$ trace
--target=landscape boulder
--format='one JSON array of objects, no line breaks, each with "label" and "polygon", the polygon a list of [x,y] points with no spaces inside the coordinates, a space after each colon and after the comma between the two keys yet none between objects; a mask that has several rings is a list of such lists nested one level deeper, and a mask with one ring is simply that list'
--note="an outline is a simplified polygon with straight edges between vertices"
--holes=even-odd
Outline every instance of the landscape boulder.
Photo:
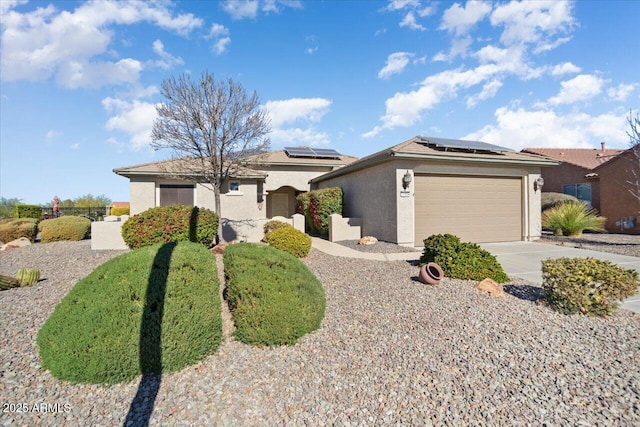
[{"label": "landscape boulder", "polygon": [[5,244],[0,247],[0,251],[3,251],[11,249],[18,248],[31,245],[31,244],[30,240],[25,237],[21,237]]},{"label": "landscape boulder", "polygon": [[359,238],[358,244],[361,245],[375,245],[378,241],[378,239],[372,236],[365,236],[360,239]]},{"label": "landscape boulder", "polygon": [[495,297],[504,297],[505,293],[502,285],[493,280],[489,278],[485,278],[485,279],[478,283],[475,287],[480,290],[489,294]]}]

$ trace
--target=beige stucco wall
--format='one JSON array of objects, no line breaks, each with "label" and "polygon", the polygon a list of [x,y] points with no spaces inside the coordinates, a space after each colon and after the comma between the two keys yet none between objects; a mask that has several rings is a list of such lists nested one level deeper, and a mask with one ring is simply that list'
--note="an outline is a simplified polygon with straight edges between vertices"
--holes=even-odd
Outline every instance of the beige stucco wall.
[{"label": "beige stucco wall", "polygon": [[130,177],[130,214],[133,215],[140,213],[148,209],[156,206],[156,190],[155,192],[156,185],[153,177]]},{"label": "beige stucco wall", "polygon": [[[414,246],[414,199],[414,174],[419,173],[490,176],[508,176],[521,177],[523,189],[522,220],[523,240],[536,240],[541,234],[540,191],[534,192],[533,181],[540,176],[540,168],[491,164],[482,164],[426,161],[407,159],[399,159],[372,166],[352,173],[323,181],[317,184],[319,188],[339,186],[343,189],[345,197],[345,207],[344,216],[362,218],[362,234],[374,236],[381,240],[395,242],[402,245]],[[402,179],[407,170],[412,177],[412,181],[406,191],[402,186]]]},{"label": "beige stucco wall", "polygon": [[294,188],[298,191],[309,191],[310,187],[309,182],[310,180],[319,176],[332,170],[332,167],[322,166],[317,167],[305,166],[266,166],[262,167],[257,167],[254,169],[266,172],[268,175],[265,181],[265,191],[273,191],[285,186],[289,186]]}]

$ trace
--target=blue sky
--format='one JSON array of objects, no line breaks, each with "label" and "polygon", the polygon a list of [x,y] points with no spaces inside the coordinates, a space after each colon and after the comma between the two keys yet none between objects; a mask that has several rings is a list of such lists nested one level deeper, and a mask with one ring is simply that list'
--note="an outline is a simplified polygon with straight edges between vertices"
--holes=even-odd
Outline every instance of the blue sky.
[{"label": "blue sky", "polygon": [[128,180],[113,173],[112,168],[166,159],[171,153],[149,149],[150,135],[162,80],[172,75],[210,71],[218,78],[232,78],[251,92],[255,90],[272,118],[272,149],[298,145],[318,146],[357,156],[367,155],[418,135],[479,140],[520,150],[525,147],[599,147],[602,140],[610,147],[624,148],[628,145],[626,115],[640,108],[640,81],[638,52],[640,1],[433,2],[421,0],[349,1],[248,0],[244,1],[97,1],[93,2],[1,0],[0,5],[1,50],[0,55],[0,196],[30,203],[47,203],[56,195],[65,200],[86,194],[105,195],[115,201],[128,201]]}]

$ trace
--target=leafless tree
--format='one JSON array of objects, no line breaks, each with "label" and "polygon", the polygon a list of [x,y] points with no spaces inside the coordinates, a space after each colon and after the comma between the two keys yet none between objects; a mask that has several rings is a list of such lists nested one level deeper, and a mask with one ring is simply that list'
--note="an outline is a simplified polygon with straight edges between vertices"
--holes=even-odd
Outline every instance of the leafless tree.
[{"label": "leafless tree", "polygon": [[[255,92],[249,96],[241,85],[230,79],[216,81],[212,73],[204,71],[198,80],[194,80],[187,74],[169,77],[162,82],[161,93],[165,100],[156,107],[158,117],[154,123],[152,133],[152,147],[159,149],[169,148],[173,153],[170,175],[190,181],[200,180],[209,184],[215,195],[215,211],[222,218],[220,198],[223,183],[230,178],[236,176],[243,170],[242,159],[248,155],[267,150],[270,143],[266,135],[271,131],[268,113],[260,107],[259,97]],[[222,238],[222,221],[217,235]]]},{"label": "leafless tree", "polygon": [[631,151],[634,155],[632,164],[629,170],[631,178],[627,181],[629,193],[640,202],[640,116],[637,112],[633,117],[633,111],[630,111],[627,119],[630,129],[626,132],[630,139],[629,144]]}]

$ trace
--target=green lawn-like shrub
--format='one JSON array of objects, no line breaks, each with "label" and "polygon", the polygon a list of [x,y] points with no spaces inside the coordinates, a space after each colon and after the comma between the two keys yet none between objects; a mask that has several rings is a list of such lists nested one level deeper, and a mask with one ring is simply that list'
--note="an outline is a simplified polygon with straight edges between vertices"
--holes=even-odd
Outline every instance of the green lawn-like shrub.
[{"label": "green lawn-like shrub", "polygon": [[312,224],[312,230],[320,235],[327,236],[329,227],[329,215],[336,214],[342,215],[343,211],[343,192],[341,188],[335,187],[311,191],[309,194],[309,208],[310,220]]},{"label": "green lawn-like shrub", "polygon": [[499,283],[503,283],[509,280],[501,265],[493,255],[476,244],[467,242],[461,242],[458,237],[450,234],[437,234],[424,240],[424,250],[419,262],[423,265],[430,262],[436,262],[442,269],[446,277],[458,279],[479,281],[489,277]]},{"label": "green lawn-like shrub", "polygon": [[188,242],[143,247],[124,254],[103,264],[78,283],[56,308],[39,332],[37,339],[43,366],[57,378],[77,383],[111,384],[131,380],[139,374],[172,372],[197,362],[218,348],[222,337],[221,306],[215,258],[203,245]]},{"label": "green lawn-like shrub", "polygon": [[227,247],[224,253],[225,272],[227,277],[228,299],[236,328],[235,337],[244,343],[261,346],[291,345],[304,335],[319,328],[324,315],[325,305],[325,295],[321,284],[303,263],[293,256],[287,253],[268,246],[244,243]]},{"label": "green lawn-like shrub", "polygon": [[572,201],[579,201],[576,197],[566,194],[554,192],[542,192],[541,195],[541,210],[545,211],[556,206],[565,202]]},{"label": "green lawn-like shrub", "polygon": [[89,237],[91,229],[91,222],[88,218],[76,216],[63,216],[58,218],[41,221],[39,228],[41,232],[41,242],[44,243],[60,241],[78,241]]},{"label": "green lawn-like shrub", "polygon": [[267,236],[273,231],[280,228],[288,227],[292,227],[290,224],[282,221],[276,220],[273,220],[266,222],[263,227],[263,229],[264,235],[262,240],[266,242]]},{"label": "green lawn-like shrub", "polygon": [[567,201],[547,210],[542,213],[542,226],[552,231],[556,234],[562,234],[566,236],[580,236],[584,230],[599,231],[604,231],[604,225],[606,218],[599,216],[596,210],[588,207],[585,203],[578,201]]},{"label": "green lawn-like shrub", "polygon": [[599,316],[604,316],[612,312],[618,307],[620,302],[634,294],[638,287],[638,273],[633,270],[627,270],[608,261],[604,261],[592,258],[560,258],[542,260],[543,288],[548,292],[547,299],[553,308],[565,314],[581,313]]},{"label": "green lawn-like shrub", "polygon": [[6,243],[22,237],[26,237],[32,242],[34,242],[38,230],[37,226],[38,220],[33,218],[21,218],[17,219],[11,219],[0,221],[0,241]]},{"label": "green lawn-like shrub", "polygon": [[311,246],[311,238],[306,234],[290,226],[277,228],[265,236],[265,242],[271,246],[289,253],[298,258],[306,257],[309,253]]},{"label": "green lawn-like shrub", "polygon": [[211,246],[217,234],[219,219],[218,215],[209,209],[180,205],[160,207],[152,208],[130,218],[122,225],[122,236],[126,244],[132,249],[156,244],[183,241],[190,241],[200,243],[208,247]]},{"label": "green lawn-like shrub", "polygon": [[42,215],[43,211],[41,206],[37,205],[19,204],[15,206],[15,212],[14,214],[15,218],[29,218],[40,219]]},{"label": "green lawn-like shrub", "polygon": [[116,216],[129,215],[130,215],[130,207],[114,207],[110,209],[110,215]]}]

